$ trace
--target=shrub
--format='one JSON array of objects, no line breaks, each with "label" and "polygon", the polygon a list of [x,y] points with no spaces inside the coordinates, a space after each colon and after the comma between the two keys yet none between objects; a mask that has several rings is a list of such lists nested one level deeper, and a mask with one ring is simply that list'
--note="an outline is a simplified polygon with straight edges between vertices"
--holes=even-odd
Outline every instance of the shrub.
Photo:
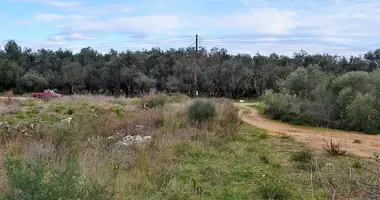
[{"label": "shrub", "polygon": [[141,101],[140,105],[146,107],[150,108],[161,107],[165,104],[166,98],[164,95],[158,95],[156,96],[150,96],[146,97]]},{"label": "shrub", "polygon": [[162,109],[152,109],[144,111],[140,114],[140,119],[136,121],[138,122],[136,123],[147,125],[145,126],[153,127],[157,127],[163,125],[164,121],[165,121],[165,117]]},{"label": "shrub", "polygon": [[226,100],[220,104],[220,109],[221,117],[220,121],[222,126],[227,126],[231,124],[236,124],[239,122],[238,109],[238,108],[234,106],[232,102],[230,100]]},{"label": "shrub", "polygon": [[276,159],[273,159],[269,162],[273,167],[280,168],[282,167],[282,159],[274,158]]},{"label": "shrub", "polygon": [[369,132],[378,128],[378,126],[379,118],[380,114],[376,107],[376,97],[370,94],[364,94],[364,95],[359,93],[350,105],[347,106],[347,116],[346,120],[349,125],[352,130],[359,131]]},{"label": "shrub", "polygon": [[352,165],[352,167],[358,169],[362,168],[362,163],[361,165],[360,161],[356,160]]},{"label": "shrub", "polygon": [[309,150],[302,150],[297,152],[296,152],[291,155],[291,161],[297,162],[310,163],[312,161],[313,157],[313,155],[311,151]]},{"label": "shrub", "polygon": [[334,143],[331,138],[330,142],[325,141],[325,145],[324,148],[329,154],[333,156],[338,156],[343,155],[347,152],[346,151],[341,149],[339,143]]},{"label": "shrub", "polygon": [[0,98],[0,117],[9,115],[16,114],[21,110],[20,102],[18,101],[6,102],[6,100],[2,101]]},{"label": "shrub", "polygon": [[292,154],[290,159],[293,163],[296,168],[299,169],[304,170],[308,170],[315,171],[316,169],[316,165],[314,165],[313,158],[314,157],[311,151],[309,150],[302,150]]},{"label": "shrub", "polygon": [[275,183],[266,184],[268,183],[261,184],[258,189],[259,194],[260,194],[263,199],[280,200],[284,200],[291,199],[293,195],[292,194],[290,190],[284,185],[274,182]]},{"label": "shrub", "polygon": [[356,139],[352,142],[356,144],[361,144],[361,140],[357,139]]},{"label": "shrub", "polygon": [[77,146],[80,140],[79,135],[71,126],[69,126],[62,124],[58,124],[53,128],[52,141],[52,142],[56,151],[61,153],[65,152],[70,153],[74,153],[73,151]]},{"label": "shrub", "polygon": [[281,139],[287,140],[288,139],[292,139],[292,138],[291,134],[287,133],[279,133]]},{"label": "shrub", "polygon": [[256,136],[261,139],[265,139],[269,138],[269,134],[265,132],[261,132]]},{"label": "shrub", "polygon": [[269,162],[269,158],[265,155],[259,155],[259,157],[260,161],[261,161],[266,164],[270,163]]},{"label": "shrub", "polygon": [[209,101],[203,100],[196,100],[194,103],[189,106],[188,111],[188,116],[191,121],[201,123],[212,120],[216,115],[216,109],[214,104]]},{"label": "shrub", "polygon": [[114,199],[115,195],[114,191],[107,188],[111,183],[100,184],[98,181],[92,180],[82,180],[77,159],[73,158],[68,160],[65,166],[61,169],[57,169],[49,167],[39,160],[32,162],[28,162],[16,156],[7,155],[4,165],[7,173],[7,177],[10,184],[10,189],[4,196],[4,200],[11,200],[18,199],[23,200],[46,199],[96,199],[110,200]]}]

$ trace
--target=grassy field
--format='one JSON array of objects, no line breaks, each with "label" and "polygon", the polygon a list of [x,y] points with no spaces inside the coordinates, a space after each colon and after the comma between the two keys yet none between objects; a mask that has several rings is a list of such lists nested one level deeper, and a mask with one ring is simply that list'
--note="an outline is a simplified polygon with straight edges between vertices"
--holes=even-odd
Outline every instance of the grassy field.
[{"label": "grassy field", "polygon": [[[227,200],[290,199],[380,199],[380,193],[378,167],[380,163],[376,160],[367,160],[357,157],[333,156],[326,152],[320,153],[309,151],[307,146],[296,142],[290,137],[271,137],[264,131],[243,123],[238,118],[237,111],[232,102],[226,99],[209,99],[197,102],[185,96],[170,96],[158,95],[139,99],[128,99],[99,96],[73,96],[58,100],[45,101],[29,100],[22,101],[3,99],[0,103],[0,151],[2,155],[0,159],[0,199],[136,199],[223,199]],[[120,142],[125,135],[152,136],[151,140],[145,143],[126,146]],[[73,117],[69,124],[68,117]]]}]

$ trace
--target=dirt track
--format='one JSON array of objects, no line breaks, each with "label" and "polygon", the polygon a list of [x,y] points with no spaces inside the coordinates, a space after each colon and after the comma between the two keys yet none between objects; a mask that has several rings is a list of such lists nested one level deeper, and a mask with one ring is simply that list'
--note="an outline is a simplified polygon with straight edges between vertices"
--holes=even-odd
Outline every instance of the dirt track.
[{"label": "dirt track", "polygon": [[[353,132],[349,132],[334,130],[315,129],[311,128],[303,127],[299,127],[264,118],[265,117],[260,116],[257,110],[251,107],[247,107],[248,103],[236,103],[237,106],[240,107],[239,111],[239,115],[243,121],[259,128],[265,129],[270,133],[274,135],[286,134],[294,137],[298,141],[306,143],[311,147],[315,149],[322,149],[325,144],[325,141],[329,141],[332,139],[334,143],[339,142],[340,146],[345,150],[350,153],[365,157],[372,157],[374,152],[380,152],[380,135],[370,135],[359,133]],[[361,144],[354,143],[353,144],[354,140],[360,140]],[[247,110],[245,113],[244,110]],[[246,112],[249,110],[249,113]]]}]

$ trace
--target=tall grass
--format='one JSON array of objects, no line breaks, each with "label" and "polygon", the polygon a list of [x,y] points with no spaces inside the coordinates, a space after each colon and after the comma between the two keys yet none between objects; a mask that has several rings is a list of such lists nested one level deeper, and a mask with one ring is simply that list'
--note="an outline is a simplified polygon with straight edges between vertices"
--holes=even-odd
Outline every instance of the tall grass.
[{"label": "tall grass", "polygon": [[[342,157],[324,157],[313,152],[301,150],[292,153],[294,148],[299,148],[299,144],[294,141],[272,138],[266,132],[244,124],[238,119],[237,110],[229,100],[221,99],[194,101],[165,97],[165,104],[149,109],[143,109],[137,104],[104,101],[100,99],[91,103],[79,103],[71,100],[40,102],[35,105],[26,105],[22,108],[44,106],[35,115],[35,121],[19,118],[16,124],[25,123],[19,130],[12,129],[14,137],[10,137],[0,146],[0,150],[4,155],[0,160],[0,193],[6,199],[147,199],[319,199],[325,199],[334,195],[346,197],[362,197],[380,194],[372,191],[376,189],[379,179],[373,164],[360,160],[360,167],[348,166],[350,158]],[[118,142],[125,134],[136,135],[149,135],[153,138],[145,145],[120,146]],[[38,121],[41,116],[53,114],[62,119],[68,116],[67,109],[72,108],[72,124],[63,124],[58,120],[52,123]],[[28,128],[29,137],[19,133],[25,127],[30,127],[31,122],[40,124],[37,128]],[[111,108],[122,107],[120,116]],[[196,127],[188,121],[203,124]],[[36,131],[44,137],[36,137]],[[366,191],[360,195],[354,192]],[[189,118],[192,111],[195,117]],[[117,135],[113,140],[107,138]],[[281,160],[272,159],[281,156]],[[303,168],[298,165],[308,166]]]}]

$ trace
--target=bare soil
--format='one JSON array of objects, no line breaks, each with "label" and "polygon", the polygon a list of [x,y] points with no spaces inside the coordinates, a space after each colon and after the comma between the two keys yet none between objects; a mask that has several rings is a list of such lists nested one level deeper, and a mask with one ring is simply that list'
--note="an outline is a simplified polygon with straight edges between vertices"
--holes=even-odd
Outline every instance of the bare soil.
[{"label": "bare soil", "polygon": [[[371,135],[355,132],[351,132],[336,130],[312,128],[310,127],[303,127],[295,126],[277,121],[271,120],[261,116],[257,110],[243,103],[235,103],[239,108],[239,117],[245,122],[262,129],[266,130],[273,135],[290,135],[296,140],[305,143],[314,149],[323,149],[327,142],[333,141],[333,143],[339,143],[341,149],[345,150],[349,153],[364,157],[373,157],[374,152],[380,153],[380,135]],[[354,143],[355,139],[361,142],[359,143]]]}]

